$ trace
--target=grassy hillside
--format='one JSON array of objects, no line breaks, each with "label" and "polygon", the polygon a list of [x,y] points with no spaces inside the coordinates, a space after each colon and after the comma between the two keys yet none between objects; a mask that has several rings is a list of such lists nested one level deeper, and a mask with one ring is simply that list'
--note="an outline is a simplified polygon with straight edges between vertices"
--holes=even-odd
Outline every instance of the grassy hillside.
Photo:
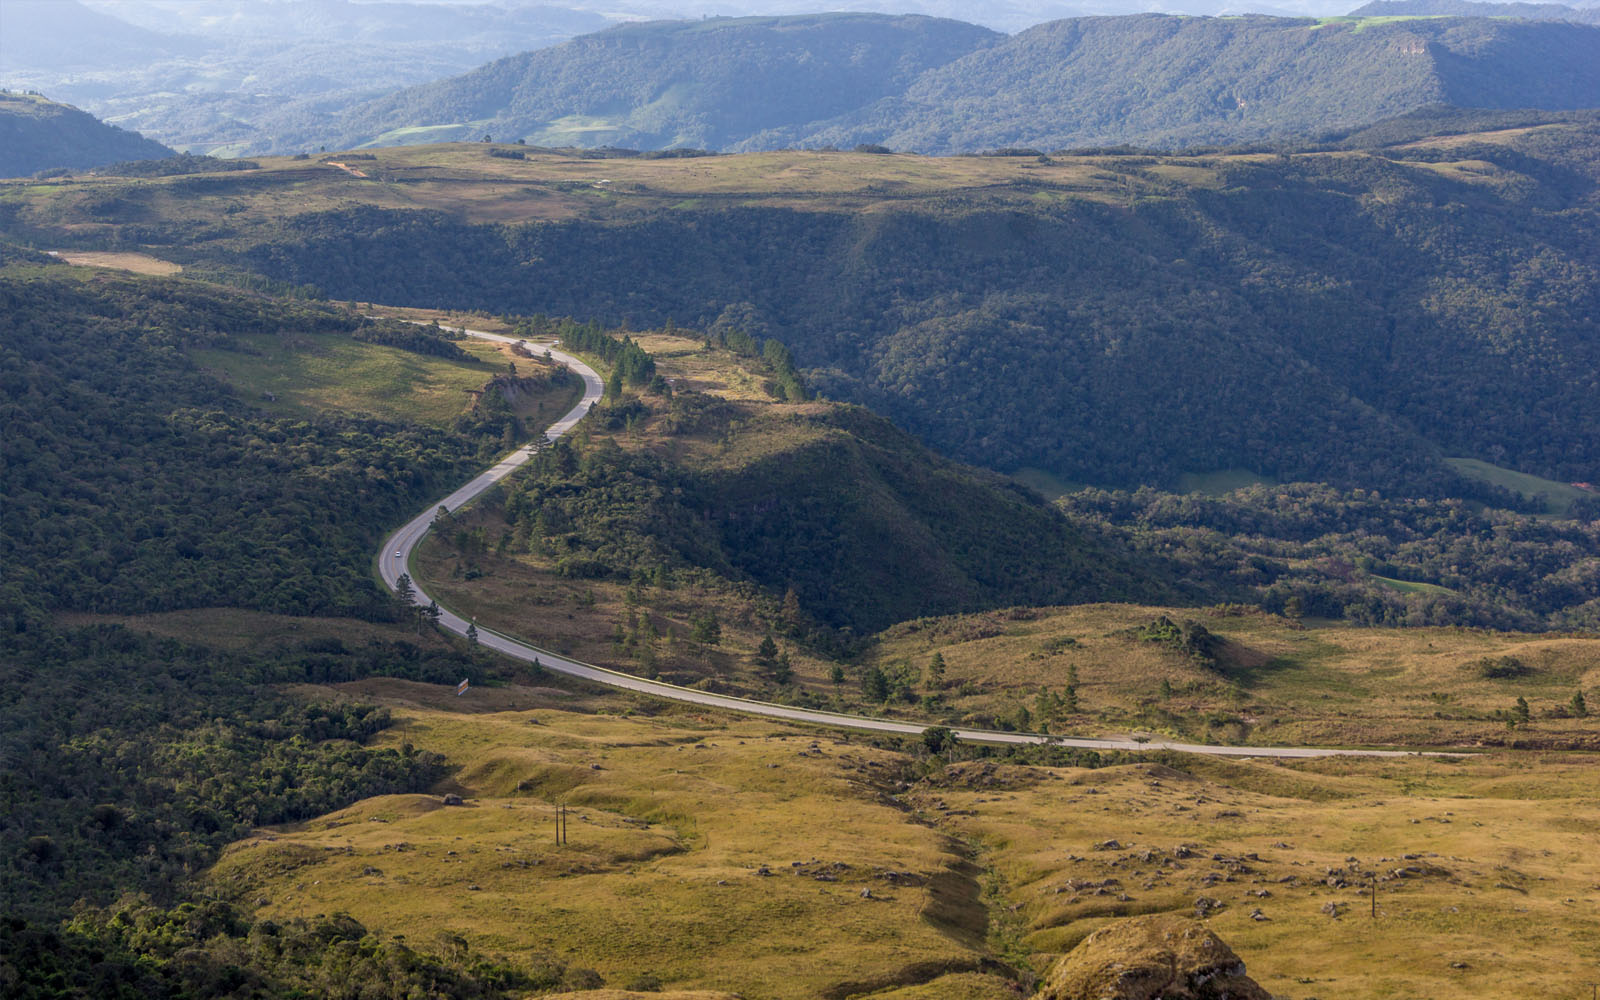
[{"label": "grassy hillside", "polygon": [[[1204,915],[1274,995],[1300,996],[1309,978],[1320,995],[1341,1000],[1437,991],[1488,1000],[1532,983],[1556,996],[1577,987],[1595,955],[1585,908],[1596,873],[1583,841],[1594,810],[1585,783],[1592,755],[1389,761],[1221,762],[1181,758],[1089,768],[1009,764],[958,746],[947,761],[756,723],[677,715],[590,716],[527,704],[524,689],[474,693],[475,704],[409,683],[369,682],[345,686],[348,696],[391,704],[405,726],[393,736],[455,760],[463,807],[443,807],[435,796],[380,796],[296,828],[267,830],[234,846],[213,873],[213,885],[272,919],[334,910],[423,942],[447,927],[474,951],[504,951],[535,965],[554,949],[614,987],[649,981],[670,990],[714,989],[767,996],[1003,997],[1021,990],[1087,934],[1121,915],[1166,912]],[[568,805],[568,843],[554,843],[554,811]],[[1364,891],[1378,877],[1378,919]]]},{"label": "grassy hillside", "polygon": [[174,152],[165,146],[134,133],[103,123],[76,108],[51,101],[39,95],[0,92],[0,177],[20,177],[51,168],[91,168],[116,162],[169,157]]},{"label": "grassy hillside", "polygon": [[[932,709],[946,722],[1081,735],[1136,730],[1220,743],[1242,741],[1296,745],[1375,745],[1600,747],[1600,718],[1573,712],[1573,695],[1600,685],[1600,644],[1593,637],[1536,635],[1452,628],[1368,629],[1288,619],[1237,606],[1189,609],[1099,605],[959,616],[902,623],[878,635],[865,663],[910,688],[901,702],[933,697]],[[1508,726],[1520,697],[1529,704],[1529,719]]]}]

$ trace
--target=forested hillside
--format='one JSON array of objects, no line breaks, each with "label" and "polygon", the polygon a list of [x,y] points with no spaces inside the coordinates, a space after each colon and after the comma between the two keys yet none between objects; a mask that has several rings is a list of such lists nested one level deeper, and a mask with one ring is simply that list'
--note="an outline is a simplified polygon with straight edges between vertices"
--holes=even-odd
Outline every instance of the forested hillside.
[{"label": "forested hillside", "polygon": [[0,177],[24,176],[50,168],[91,168],[115,162],[170,157],[173,150],[136,134],[101,122],[85,112],[38,96],[0,92]]},{"label": "forested hillside", "polygon": [[941,459],[880,418],[854,407],[817,403],[798,408],[736,405],[682,391],[667,398],[652,395],[596,411],[596,429],[630,427],[627,438],[656,437],[659,447],[622,451],[609,436],[578,449],[563,443],[541,455],[505,501],[509,545],[541,553],[561,576],[656,579],[684,569],[709,570],[727,580],[755,582],[776,598],[785,597],[810,621],[863,636],[905,619],[1007,605],[1180,599],[1158,558],[1132,559],[1123,542],[1108,543],[1086,524],[1073,522],[1015,485]]},{"label": "forested hillside", "polygon": [[232,338],[253,333],[356,331],[358,319],[325,306],[287,306],[182,280],[88,279],[68,269],[18,267],[0,273],[0,303],[8,325],[0,360],[5,385],[3,589],[5,620],[20,627],[50,610],[142,612],[223,605],[297,614],[391,615],[390,600],[371,579],[367,561],[381,531],[470,469],[478,454],[470,437],[361,419],[290,420],[265,416],[185,355],[186,349],[246,349]]},{"label": "forested hillside", "polygon": [[[1489,496],[1458,478],[1443,457],[1466,456],[1565,482],[1600,480],[1600,387],[1600,250],[1595,245],[1600,124],[1581,114],[1555,124],[1412,142],[1424,119],[1395,126],[1404,143],[1364,152],[1008,160],[977,186],[961,173],[989,162],[794,155],[761,168],[780,172],[891,169],[910,180],[834,195],[785,180],[754,196],[745,159],[693,160],[693,171],[662,165],[598,197],[592,184],[572,184],[570,158],[498,167],[493,184],[526,178],[514,206],[563,198],[552,222],[475,225],[448,211],[317,207],[281,222],[139,221],[206,198],[271,197],[273,174],[185,186],[183,203],[161,186],[125,191],[66,189],[46,210],[11,202],[17,227],[82,219],[146,242],[169,241],[180,260],[247,271],[346,297],[593,317],[602,321],[732,328],[785,342],[822,393],[870,406],[948,455],[1003,471],[1037,467],[1069,482],[1114,486],[1175,485],[1182,474],[1240,468],[1278,481],[1324,481],[1411,494]],[[735,194],[677,193],[688,183],[727,185]]]},{"label": "forested hillside", "polygon": [[281,139],[289,144],[338,146],[492,137],[553,146],[693,147],[734,150],[874,144],[936,155],[1025,146],[1043,150],[1126,143],[1167,148],[1311,135],[1362,125],[1440,102],[1459,107],[1568,109],[1600,106],[1600,29],[1571,23],[1528,23],[1486,18],[1296,19],[1259,16],[1220,18],[1143,15],[1068,19],[1044,23],[1010,38],[956,21],[860,14],[628,24],[547,49],[501,60],[471,73],[398,92]]},{"label": "forested hillside", "polygon": [[[90,275],[0,244],[1,384],[0,523],[0,795],[0,978],[8,997],[284,996],[298,989],[416,988],[460,996],[495,996],[502,987],[532,984],[527,975],[462,954],[437,959],[375,936],[350,921],[262,929],[296,954],[244,946],[252,921],[225,904],[189,902],[196,878],[224,846],[259,825],[299,821],[370,795],[423,791],[446,773],[439,755],[366,745],[392,723],[387,710],[348,701],[333,705],[288,696],[278,685],[388,675],[442,683],[485,676],[477,658],[426,633],[390,635],[301,618],[250,616],[238,609],[393,620],[402,612],[371,580],[369,561],[380,531],[474,467],[480,440],[498,446],[503,425],[474,415],[452,432],[374,420],[272,417],[193,361],[191,352],[255,352],[252,337],[281,337],[279,353],[305,348],[300,338],[339,336],[436,353],[457,349],[417,328],[363,323],[343,309],[277,301],[185,280]],[[82,612],[146,612],[198,607],[176,638],[118,625],[80,623]],[[118,917],[92,909],[119,899]],[[55,926],[76,905],[73,925]]]}]

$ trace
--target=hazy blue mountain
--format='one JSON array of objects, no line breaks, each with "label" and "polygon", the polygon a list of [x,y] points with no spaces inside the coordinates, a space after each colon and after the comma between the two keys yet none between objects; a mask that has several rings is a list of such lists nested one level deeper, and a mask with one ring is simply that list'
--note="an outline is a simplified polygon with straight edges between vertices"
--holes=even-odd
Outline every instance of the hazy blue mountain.
[{"label": "hazy blue mountain", "polygon": [[0,85],[52,94],[104,118],[188,150],[234,155],[286,147],[278,138],[285,120],[304,123],[400,88],[464,72],[493,59],[546,46],[611,23],[603,13],[533,4],[356,3],[349,0],[207,0],[201,1],[129,0],[90,8],[73,0],[5,0],[0,29]]},{"label": "hazy blue mountain", "polygon": [[120,161],[172,157],[173,150],[139,135],[101,122],[83,111],[39,96],[0,92],[0,176],[11,177],[29,175],[44,169],[57,167],[88,168]]},{"label": "hazy blue mountain", "polygon": [[200,47],[194,38],[148,30],[89,7],[75,0],[6,0],[0,13],[0,75],[7,84],[22,82],[11,78],[20,70],[50,67],[60,70],[124,68],[194,52]]},{"label": "hazy blue mountain", "polygon": [[1600,7],[1579,8],[1557,3],[1497,2],[1476,2],[1472,0],[1373,0],[1350,12],[1352,16],[1360,17],[1379,16],[1440,16],[1505,17],[1532,20],[1556,20],[1595,24],[1600,24]]},{"label": "hazy blue mountain", "polygon": [[493,136],[544,145],[692,146],[740,151],[802,146],[871,144],[941,154],[1009,147],[1059,148],[1128,143],[1173,147],[1310,135],[1352,128],[1432,106],[1562,109],[1600,106],[1600,30],[1585,25],[1478,18],[1433,18],[1381,21],[1149,15],[1061,19],[1008,38],[961,22],[923,18],[833,14],[791,18],[723,19],[626,25],[534,53],[503,59],[466,75],[408,89],[360,106],[328,126],[310,120],[285,128],[283,142],[343,147]]},{"label": "hazy blue mountain", "polygon": [[1580,25],[1472,19],[1433,19],[1370,23],[1258,17],[1211,18],[1141,15],[1128,17],[1075,19],[1045,24],[923,76],[904,94],[802,139],[844,145],[867,141],[934,154],[1029,145],[1043,149],[1118,143],[1177,146],[1311,133],[1373,122],[1436,103],[1462,107],[1567,109],[1600,106],[1600,30]]},{"label": "hazy blue mountain", "polygon": [[787,127],[800,131],[901,91],[922,73],[1003,39],[1002,35],[971,24],[919,16],[828,14],[811,16],[634,23],[575,39],[553,48],[500,60],[466,75],[410,89],[367,104],[340,119],[330,145],[475,138],[485,133],[550,145],[597,145],[729,147],[766,128]]}]

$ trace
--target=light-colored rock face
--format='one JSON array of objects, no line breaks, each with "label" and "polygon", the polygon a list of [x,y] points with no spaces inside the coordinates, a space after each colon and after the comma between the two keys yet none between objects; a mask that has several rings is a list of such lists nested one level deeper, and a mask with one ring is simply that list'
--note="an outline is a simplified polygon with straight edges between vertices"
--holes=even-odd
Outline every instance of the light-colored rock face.
[{"label": "light-colored rock face", "polygon": [[1244,963],[1219,937],[1195,920],[1167,913],[1121,920],[1097,930],[1055,965],[1037,1000],[1270,1000],[1270,995],[1246,975]]}]

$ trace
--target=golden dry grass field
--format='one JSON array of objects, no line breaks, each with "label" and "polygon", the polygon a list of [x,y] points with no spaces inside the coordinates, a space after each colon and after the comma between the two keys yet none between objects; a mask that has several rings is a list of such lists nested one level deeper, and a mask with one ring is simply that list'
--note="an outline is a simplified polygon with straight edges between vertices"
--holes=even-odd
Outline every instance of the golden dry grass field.
[{"label": "golden dry grass field", "polygon": [[[1348,1000],[1413,997],[1578,997],[1600,974],[1600,860],[1594,850],[1600,803],[1593,777],[1600,757],[1503,753],[1461,762],[1330,760],[1290,764],[1192,759],[1082,771],[964,764],[916,789],[907,799],[965,839],[980,844],[1020,905],[1022,947],[1048,960],[1115,916],[1162,911],[1198,914],[1244,958],[1252,975],[1275,996]],[[1375,875],[1378,896],[1374,919],[1370,892]]]},{"label": "golden dry grass field", "polygon": [[[673,988],[730,989],[751,997],[818,997],[852,981],[897,983],[925,965],[975,968],[984,942],[982,912],[958,842],[912,818],[889,796],[900,756],[829,735],[777,730],[768,724],[675,714],[665,717],[578,714],[551,710],[461,711],[479,697],[504,706],[528,695],[514,690],[469,691],[459,702],[428,686],[393,680],[345,685],[340,693],[394,705],[406,721],[385,738],[444,753],[461,767],[452,784],[466,804],[446,807],[437,796],[381,796],[292,829],[268,831],[231,847],[210,877],[215,885],[268,915],[341,911],[422,944],[447,929],[482,949],[511,956],[541,951],[598,971],[615,986],[647,972]],[[569,805],[567,844],[553,842],[556,804]]]},{"label": "golden dry grass field", "polygon": [[[938,694],[961,718],[1003,720],[1024,706],[1037,718],[1037,692],[1062,693],[1076,669],[1079,712],[1063,712],[1050,730],[1075,733],[1134,728],[1226,742],[1328,745],[1500,745],[1600,747],[1600,717],[1563,717],[1575,692],[1600,687],[1600,639],[1462,628],[1390,629],[1304,625],[1274,616],[1235,608],[1193,609],[1090,605],[1067,608],[1025,609],[903,623],[882,634],[872,657],[883,666],[923,676],[935,652],[947,664],[942,684],[923,683],[923,691]],[[1196,621],[1227,642],[1214,665],[1128,633],[1161,617]],[[1512,730],[1495,713],[1512,711],[1519,696],[1529,702],[1530,721]],[[1523,672],[1499,679],[1485,676],[1509,656]]]},{"label": "golden dry grass field", "polygon": [[[831,211],[888,211],[903,202],[954,196],[1017,204],[1080,200],[1116,204],[1181,188],[1217,188],[1228,165],[1264,161],[1270,154],[1019,156],[934,157],[817,151],[786,151],[686,158],[614,158],[572,150],[547,150],[478,143],[438,143],[382,148],[354,155],[333,153],[314,159],[260,157],[255,169],[167,178],[123,178],[83,173],[51,180],[19,180],[0,183],[0,203],[16,203],[24,221],[87,237],[118,226],[120,213],[174,221],[227,219],[231,229],[279,225],[283,219],[360,204],[379,208],[439,210],[474,223],[518,223],[592,217],[626,218],[635,212],[680,211],[759,204]],[[1465,161],[1461,164],[1409,164],[1413,170],[1482,176],[1483,168]],[[1355,157],[1371,154],[1342,152],[1293,155]],[[488,155],[491,151],[523,154],[524,160]],[[1449,148],[1451,138],[1417,143]]]},{"label": "golden dry grass field", "polygon": [[[384,739],[444,753],[460,770],[435,793],[460,792],[465,804],[445,807],[438,795],[382,796],[292,828],[266,830],[232,847],[209,877],[217,888],[267,916],[343,912],[423,946],[458,934],[475,948],[513,958],[550,952],[619,986],[647,973],[670,989],[731,991],[745,997],[1002,998],[1013,978],[1042,972],[1092,930],[1118,915],[1203,909],[1205,918],[1275,996],[1332,1000],[1442,996],[1480,998],[1572,996],[1600,970],[1600,862],[1593,850],[1600,809],[1593,778],[1600,756],[1508,753],[1463,760],[1216,761],[1182,757],[1089,770],[970,760],[946,766],[836,735],[678,710],[589,714],[552,706],[562,697],[547,688],[477,688],[458,700],[449,689],[378,679],[305,693],[381,702],[402,720]],[[569,806],[568,844],[554,843],[555,806]],[[1368,892],[1377,875],[1377,919]]]}]

